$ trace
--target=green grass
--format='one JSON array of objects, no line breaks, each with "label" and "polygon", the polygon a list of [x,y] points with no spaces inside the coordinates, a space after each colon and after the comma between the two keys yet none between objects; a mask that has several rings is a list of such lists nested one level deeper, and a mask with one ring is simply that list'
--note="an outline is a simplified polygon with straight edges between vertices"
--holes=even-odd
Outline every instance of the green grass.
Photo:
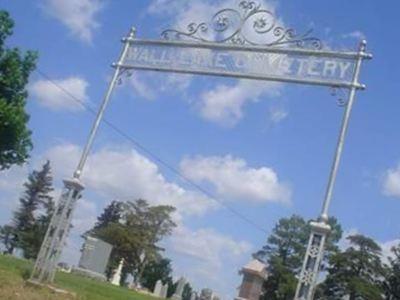
[{"label": "green grass", "polygon": [[32,266],[31,262],[13,257],[0,255],[0,299],[37,300],[62,300],[66,299],[95,300],[155,300],[155,298],[150,296],[141,294],[125,288],[114,286],[108,283],[99,282],[71,274],[61,273],[57,273],[55,281],[55,286],[66,290],[76,294],[76,298],[69,295],[63,295],[57,294],[46,288],[40,288],[31,286],[26,284],[24,279],[28,278]]}]

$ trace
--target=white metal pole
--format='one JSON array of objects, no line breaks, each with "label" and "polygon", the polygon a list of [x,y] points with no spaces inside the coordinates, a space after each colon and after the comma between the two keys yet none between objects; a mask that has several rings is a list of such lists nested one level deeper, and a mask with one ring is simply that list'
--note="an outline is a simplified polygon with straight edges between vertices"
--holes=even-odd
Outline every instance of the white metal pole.
[{"label": "white metal pole", "polygon": [[336,179],[345,139],[349,123],[350,116],[355,99],[356,87],[359,83],[358,80],[362,61],[365,56],[366,42],[364,39],[359,46],[358,57],[355,66],[352,81],[352,87],[350,87],[348,100],[342,121],[341,127],[328,182],[321,213],[318,222],[311,222],[311,232],[307,248],[294,299],[297,300],[312,300],[314,293],[322,259],[324,254],[325,241],[330,231],[330,227],[328,224],[328,211],[332,196],[333,189]]},{"label": "white metal pole", "polygon": [[364,40],[360,42],[359,51],[360,55],[356,62],[353,78],[352,82],[353,84],[349,91],[349,95],[344,114],[341,127],[336,149],[333,163],[331,169],[327,187],[324,200],[320,218],[326,222],[328,219],[328,211],[332,196],[333,189],[336,179],[339,165],[343,149],[346,134],[348,129],[348,125],[355,98],[355,95],[357,90],[354,86],[358,83],[361,65],[363,58],[362,54],[365,52],[366,46],[366,41]]},{"label": "white metal pole", "polygon": [[113,76],[106,93],[102,103],[100,107],[90,133],[88,137],[87,142],[83,151],[79,162],[76,170],[74,174],[74,178],[80,178],[81,174],[89,153],[91,149],[94,139],[103,116],[118,78],[128,50],[130,45],[130,42],[134,40],[136,34],[136,30],[132,27],[128,36],[129,37],[122,39],[125,45],[119,59],[117,64],[114,64],[115,70]]},{"label": "white metal pole", "polygon": [[69,232],[71,220],[76,203],[80,197],[84,187],[80,180],[81,174],[92,146],[95,137],[114,88],[123,68],[123,63],[131,42],[134,40],[136,32],[132,27],[127,37],[122,40],[125,44],[122,51],[117,64],[115,64],[115,70],[94,122],[87,140],[77,167],[72,179],[64,180],[64,188],[57,206],[51,220],[32,272],[30,280],[34,282],[52,282],[55,274],[57,263],[62,251],[67,236]]}]

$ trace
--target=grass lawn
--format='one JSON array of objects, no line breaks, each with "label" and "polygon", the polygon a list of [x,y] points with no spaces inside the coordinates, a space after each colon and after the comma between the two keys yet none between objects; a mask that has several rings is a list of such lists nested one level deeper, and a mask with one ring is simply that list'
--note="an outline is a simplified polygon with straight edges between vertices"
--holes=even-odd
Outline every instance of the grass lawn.
[{"label": "grass lawn", "polygon": [[25,283],[25,279],[29,277],[32,263],[28,261],[9,256],[0,255],[0,300],[8,299],[29,300],[64,300],[68,299],[91,300],[149,300],[155,300],[155,298],[132,291],[125,288],[117,287],[107,283],[99,282],[71,274],[61,273],[57,273],[55,281],[55,286],[72,292],[76,294],[76,296],[57,294],[46,288],[38,288]]}]

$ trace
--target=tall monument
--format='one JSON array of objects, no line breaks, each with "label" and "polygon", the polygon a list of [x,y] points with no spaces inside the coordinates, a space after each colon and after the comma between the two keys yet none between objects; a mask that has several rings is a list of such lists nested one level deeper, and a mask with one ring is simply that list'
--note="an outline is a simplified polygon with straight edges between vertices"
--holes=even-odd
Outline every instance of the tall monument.
[{"label": "tall monument", "polygon": [[118,267],[113,275],[111,279],[111,284],[115,285],[120,286],[121,275],[124,262],[124,259],[121,259],[121,260]]},{"label": "tall monument", "polygon": [[267,269],[267,265],[263,263],[256,259],[254,259],[244,266],[240,272],[243,276],[242,284],[241,284],[239,292],[239,296],[234,299],[237,300],[258,300],[262,292],[262,288],[263,282],[267,279],[268,275]]}]

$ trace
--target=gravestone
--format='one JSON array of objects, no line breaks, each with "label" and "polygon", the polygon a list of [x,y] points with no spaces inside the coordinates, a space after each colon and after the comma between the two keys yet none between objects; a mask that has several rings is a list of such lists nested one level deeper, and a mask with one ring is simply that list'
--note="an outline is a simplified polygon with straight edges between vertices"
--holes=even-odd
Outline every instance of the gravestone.
[{"label": "gravestone", "polygon": [[182,295],[184,287],[186,283],[186,279],[183,277],[182,277],[178,280],[177,285],[177,287],[175,292],[172,297],[172,299],[176,300],[180,300],[182,299]]},{"label": "gravestone", "polygon": [[162,297],[161,294],[163,286],[161,279],[160,281],[159,279],[156,283],[153,293],[156,297]]},{"label": "gravestone", "polygon": [[200,299],[203,300],[212,300],[214,295],[213,290],[212,290],[208,288],[203,288],[201,291],[200,295]]},{"label": "gravestone", "polygon": [[121,260],[118,267],[114,273],[111,280],[111,284],[115,285],[120,286],[121,275],[124,261],[124,259],[121,259]]},{"label": "gravestone", "polygon": [[190,300],[197,300],[197,293],[193,291],[191,294]]},{"label": "gravestone", "polygon": [[85,240],[84,244],[82,248],[82,253],[77,267],[72,268],[72,272],[84,276],[103,281],[106,281],[105,272],[108,262],[110,254],[113,246],[99,239],[93,237],[87,236]]},{"label": "gravestone", "polygon": [[169,287],[168,283],[166,283],[162,286],[160,296],[162,298],[167,298],[168,289]]}]

